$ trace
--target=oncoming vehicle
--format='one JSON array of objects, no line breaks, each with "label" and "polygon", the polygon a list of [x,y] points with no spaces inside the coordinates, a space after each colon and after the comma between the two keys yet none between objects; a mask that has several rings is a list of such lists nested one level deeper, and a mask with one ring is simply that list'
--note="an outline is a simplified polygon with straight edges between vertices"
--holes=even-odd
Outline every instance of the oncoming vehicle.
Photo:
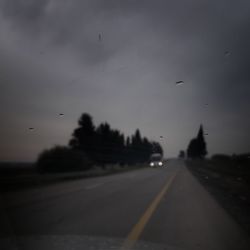
[{"label": "oncoming vehicle", "polygon": [[152,167],[163,166],[163,157],[162,155],[158,153],[155,153],[151,155],[150,160],[150,166]]}]

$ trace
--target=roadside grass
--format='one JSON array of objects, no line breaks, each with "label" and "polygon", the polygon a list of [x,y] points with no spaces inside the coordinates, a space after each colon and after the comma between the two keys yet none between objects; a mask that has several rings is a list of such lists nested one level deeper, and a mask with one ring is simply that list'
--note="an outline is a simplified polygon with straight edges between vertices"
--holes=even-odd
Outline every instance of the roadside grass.
[{"label": "roadside grass", "polygon": [[0,191],[3,192],[17,191],[24,189],[46,185],[51,185],[59,182],[76,180],[79,179],[98,177],[109,175],[117,174],[146,168],[147,164],[126,165],[122,166],[118,165],[108,165],[104,168],[97,166],[93,166],[91,169],[83,171],[66,172],[60,173],[38,173],[34,163],[33,165],[29,164],[25,167],[25,164],[18,164],[18,163],[13,166],[8,168],[9,164],[0,164]]},{"label": "roadside grass", "polygon": [[225,161],[207,160],[187,160],[186,165],[190,170],[204,186],[214,197],[221,206],[228,211],[243,228],[250,234],[250,162],[240,162],[229,160]]}]

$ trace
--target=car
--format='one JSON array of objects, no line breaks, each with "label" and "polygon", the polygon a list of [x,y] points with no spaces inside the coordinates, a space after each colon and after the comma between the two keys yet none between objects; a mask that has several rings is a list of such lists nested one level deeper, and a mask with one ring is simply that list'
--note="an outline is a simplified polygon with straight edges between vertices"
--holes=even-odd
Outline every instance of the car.
[{"label": "car", "polygon": [[158,153],[155,153],[151,155],[150,160],[150,166],[152,167],[154,167],[161,166],[159,167],[163,166],[163,157],[162,155]]}]

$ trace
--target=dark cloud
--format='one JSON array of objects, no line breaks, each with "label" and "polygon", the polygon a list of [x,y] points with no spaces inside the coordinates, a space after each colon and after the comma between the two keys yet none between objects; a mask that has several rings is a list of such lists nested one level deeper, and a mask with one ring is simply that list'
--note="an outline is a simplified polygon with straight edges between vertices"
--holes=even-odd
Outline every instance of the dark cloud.
[{"label": "dark cloud", "polygon": [[94,24],[90,28],[91,25],[100,13],[92,13],[91,8],[92,4],[87,8],[89,1],[73,1],[69,3],[59,1],[43,0],[36,1],[32,0],[26,1],[19,1],[11,0],[11,1],[2,1],[2,9],[3,18],[8,21],[16,32],[24,31],[26,36],[30,36],[38,42],[46,41],[51,46],[61,46],[70,45],[75,50],[77,55],[83,58],[83,60],[94,63],[105,60],[111,56],[114,51],[111,47],[98,44],[96,37],[101,30],[96,30],[96,34],[89,29],[97,29]]},{"label": "dark cloud", "polygon": [[[70,134],[79,115],[84,111],[90,112],[98,122],[107,120],[128,134],[133,132],[136,127],[141,127],[141,131],[156,141],[162,133],[168,138],[168,145],[164,145],[166,153],[174,155],[187,146],[189,139],[193,137],[202,121],[209,132],[207,138],[210,152],[234,152],[248,150],[250,140],[248,130],[250,119],[247,115],[250,97],[250,74],[248,69],[250,62],[250,35],[248,29],[250,22],[249,14],[250,4],[243,0],[223,1],[192,0],[188,1],[146,0],[142,1],[134,0],[74,0],[70,1],[52,0],[1,0],[1,31],[0,48],[3,54],[0,59],[2,80],[1,93],[2,99],[9,108],[2,113],[9,116],[13,125],[15,119],[21,119],[22,115],[14,115],[26,113],[25,118],[30,124],[22,124],[26,128],[34,125],[38,141],[39,136],[38,121],[47,121],[48,127],[58,132],[57,142],[67,141],[65,134]],[[64,119],[64,127],[57,131],[59,111],[67,114]],[[44,136],[46,132],[44,128],[41,146],[52,144],[52,138]],[[181,88],[174,84],[179,81],[183,81]],[[234,144],[230,143],[228,138],[233,138]]]},{"label": "dark cloud", "polygon": [[51,0],[40,0],[36,1],[30,0],[20,0],[16,1],[14,0],[10,0],[8,1],[2,1],[1,9],[4,17],[11,20],[13,22],[14,26],[27,30],[29,32],[35,32],[36,34],[40,32],[42,24],[46,15],[46,7],[50,1]]}]

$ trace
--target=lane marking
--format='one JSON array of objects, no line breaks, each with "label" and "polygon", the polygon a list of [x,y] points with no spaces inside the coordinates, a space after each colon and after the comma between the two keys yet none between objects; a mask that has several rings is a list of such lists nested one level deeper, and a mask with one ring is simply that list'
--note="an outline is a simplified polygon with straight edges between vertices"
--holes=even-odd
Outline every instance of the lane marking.
[{"label": "lane marking", "polygon": [[150,205],[148,207],[137,223],[132,229],[128,235],[122,246],[121,250],[131,249],[139,238],[143,231],[146,225],[150,219],[157,208],[163,197],[171,185],[177,174],[176,172],[167,182],[162,189],[154,199]]}]

